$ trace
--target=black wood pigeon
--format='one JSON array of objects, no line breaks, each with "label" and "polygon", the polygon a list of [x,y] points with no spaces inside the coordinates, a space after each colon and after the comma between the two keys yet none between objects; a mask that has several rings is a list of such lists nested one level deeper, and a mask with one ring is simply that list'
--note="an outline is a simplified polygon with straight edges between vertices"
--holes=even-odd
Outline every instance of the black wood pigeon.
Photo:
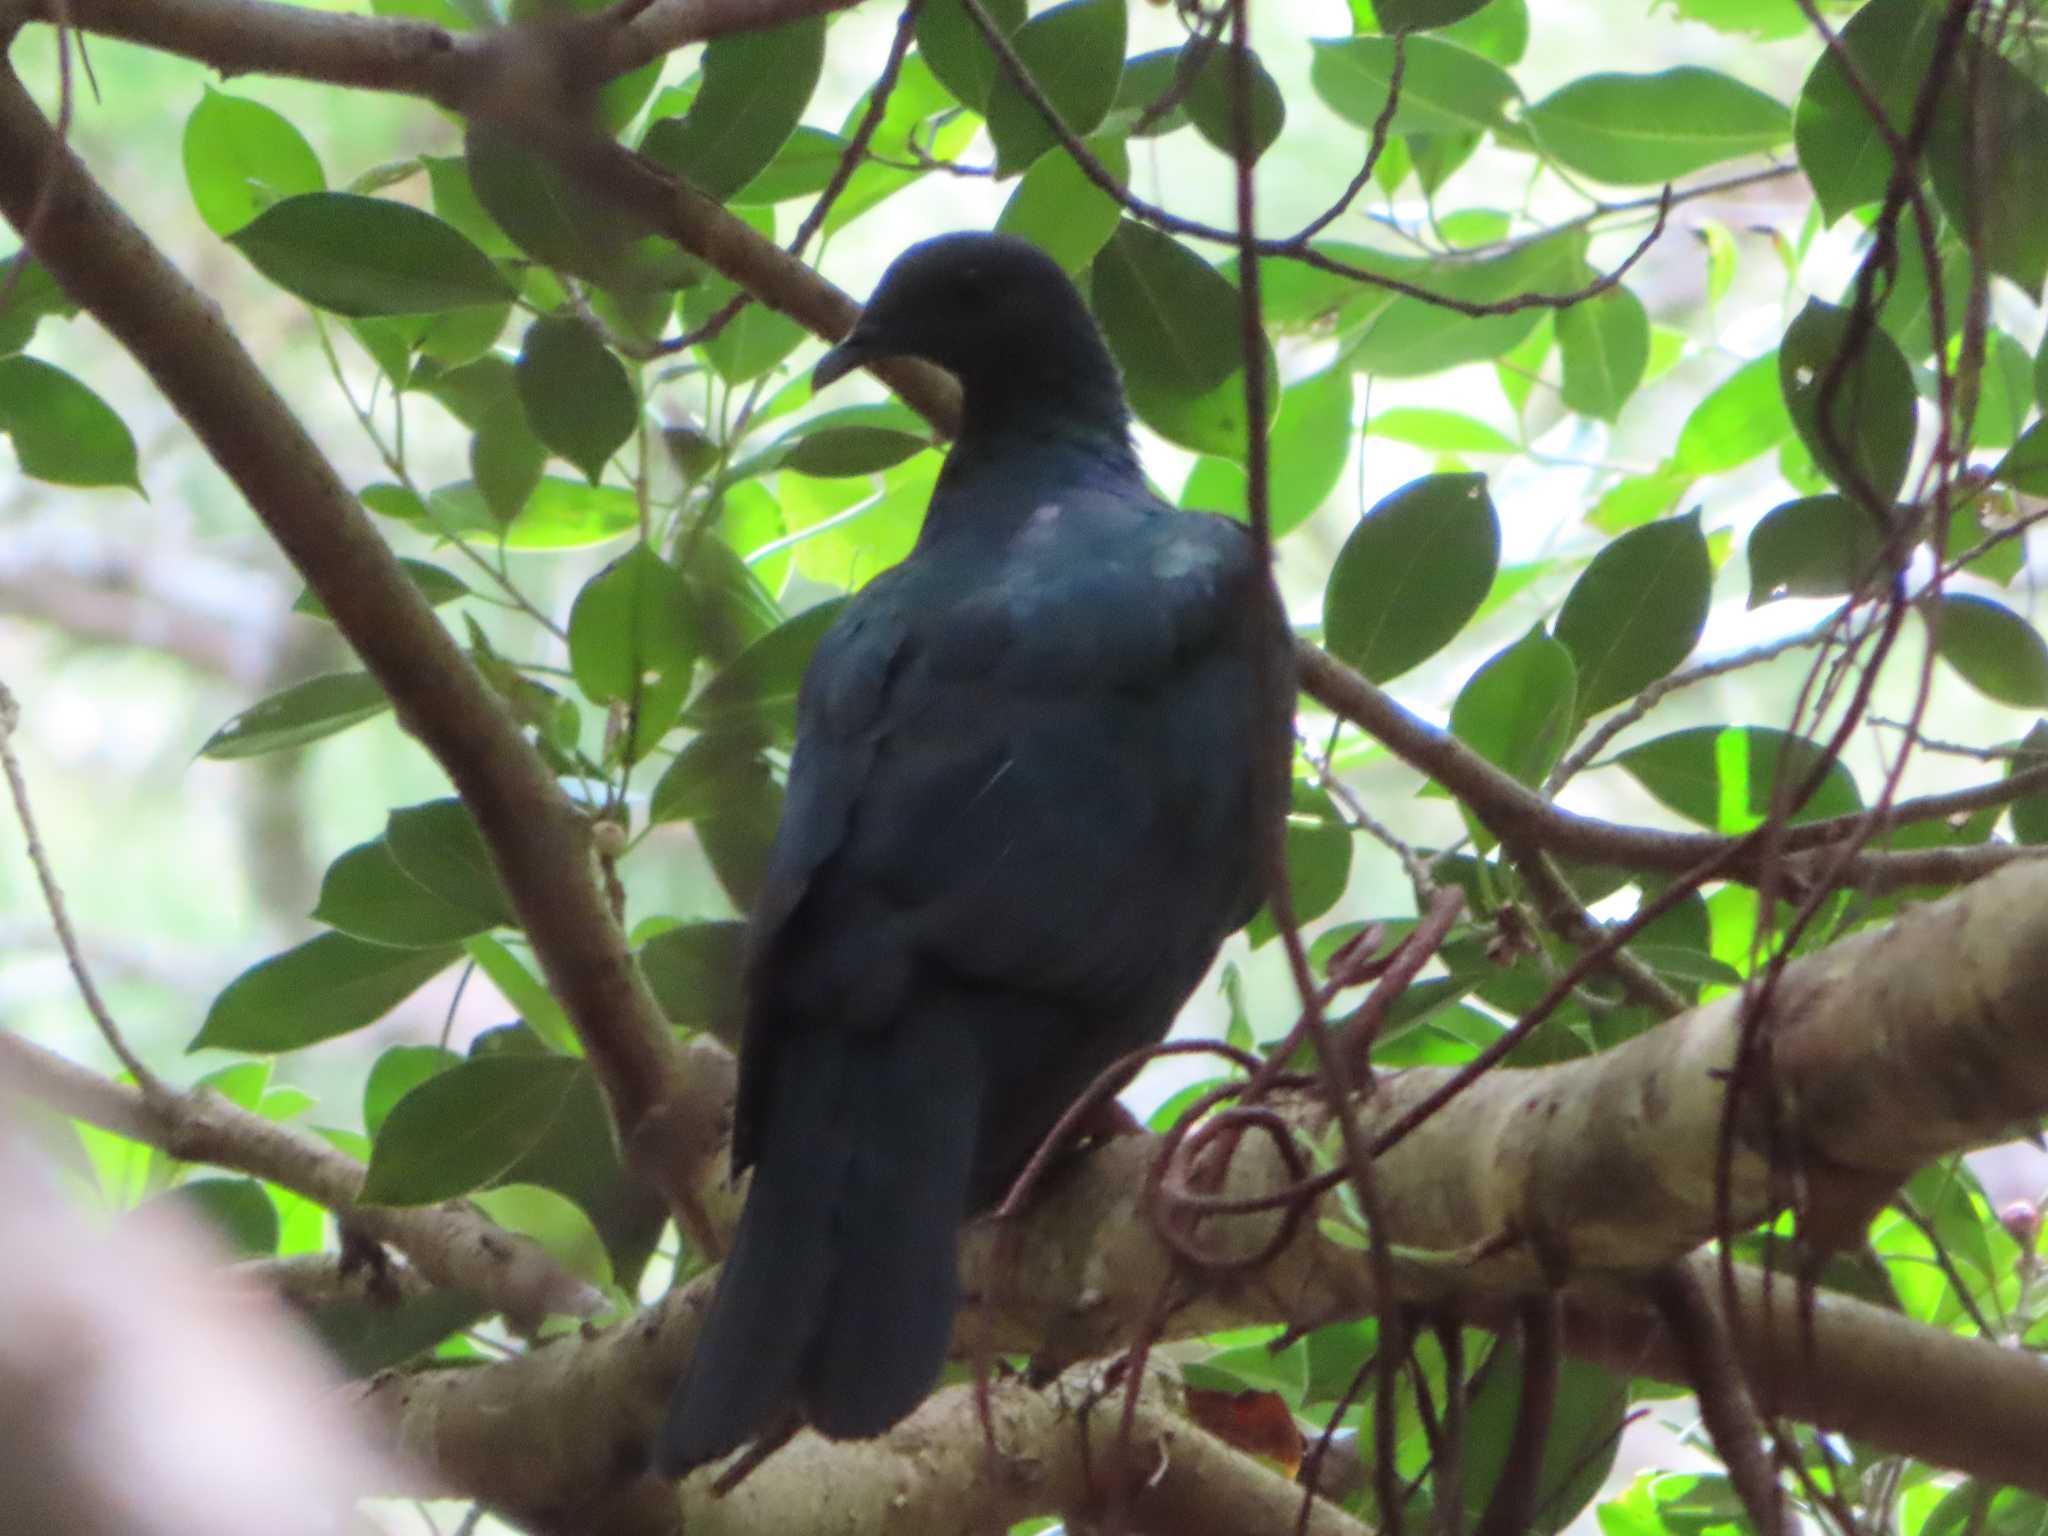
[{"label": "black wood pigeon", "polygon": [[[754,1182],[701,1337],[658,1436],[657,1465],[673,1476],[802,1420],[832,1438],[875,1437],[909,1414],[930,1390],[947,1356],[959,1294],[955,1248],[963,1219],[996,1202],[1062,1113],[1119,1056],[1162,1037],[1224,940],[1261,902],[1261,820],[1284,806],[1294,677],[1280,603],[1242,525],[1162,504],[1141,477],[1118,371],[1081,297],[1058,266],[1033,245],[1004,235],[956,234],[919,243],[894,262],[853,332],[817,366],[820,387],[877,358],[923,357],[959,377],[964,417],[912,554],[856,595],[821,643],[803,683],[785,807],[750,933],[747,1010],[732,1155]],[[1288,701],[1278,709],[1254,697],[1259,681]]]}]

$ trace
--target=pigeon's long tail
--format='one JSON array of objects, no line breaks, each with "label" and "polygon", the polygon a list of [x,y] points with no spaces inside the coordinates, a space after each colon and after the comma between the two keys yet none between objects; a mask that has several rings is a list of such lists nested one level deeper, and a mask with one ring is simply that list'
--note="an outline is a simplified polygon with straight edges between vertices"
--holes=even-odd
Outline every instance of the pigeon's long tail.
[{"label": "pigeon's long tail", "polygon": [[656,1447],[657,1465],[670,1477],[724,1455],[758,1433],[778,1427],[793,1409],[826,1435],[853,1439],[881,1434],[909,1413],[930,1390],[946,1357],[958,1300],[957,1239],[967,1204],[985,1074],[966,1021],[934,1014],[855,1036],[821,1033],[782,1043],[748,1200],[695,1353],[670,1403]]}]

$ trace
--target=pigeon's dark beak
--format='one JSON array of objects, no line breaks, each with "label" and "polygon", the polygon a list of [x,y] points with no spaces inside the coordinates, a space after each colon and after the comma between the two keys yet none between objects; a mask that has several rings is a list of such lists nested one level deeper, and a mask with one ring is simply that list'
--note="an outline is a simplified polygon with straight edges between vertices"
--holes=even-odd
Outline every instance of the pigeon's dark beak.
[{"label": "pigeon's dark beak", "polygon": [[857,324],[841,343],[832,349],[819,361],[814,370],[812,382],[813,392],[821,390],[863,365],[887,354],[875,334]]}]

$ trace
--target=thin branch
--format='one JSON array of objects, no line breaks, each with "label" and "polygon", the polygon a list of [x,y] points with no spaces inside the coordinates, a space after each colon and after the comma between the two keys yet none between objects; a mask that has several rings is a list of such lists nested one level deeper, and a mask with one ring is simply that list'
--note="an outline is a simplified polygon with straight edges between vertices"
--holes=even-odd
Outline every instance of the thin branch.
[{"label": "thin branch", "polygon": [[134,1080],[146,1101],[157,1102],[169,1096],[165,1085],[128,1044],[96,986],[74,930],[55,873],[38,835],[25,777],[13,741],[21,719],[19,702],[5,684],[0,682],[0,767],[4,772],[17,819],[23,833],[26,851],[44,898],[52,926],[83,1003],[112,1053]]},{"label": "thin branch", "polygon": [[17,1036],[0,1033],[0,1094],[36,1102],[186,1160],[241,1172],[294,1191],[333,1212],[351,1231],[400,1250],[436,1286],[472,1294],[526,1332],[551,1314],[591,1315],[603,1307],[603,1296],[569,1273],[533,1241],[504,1231],[464,1202],[404,1208],[358,1205],[365,1166],[313,1133],[242,1109],[219,1095],[166,1090],[154,1101]]}]

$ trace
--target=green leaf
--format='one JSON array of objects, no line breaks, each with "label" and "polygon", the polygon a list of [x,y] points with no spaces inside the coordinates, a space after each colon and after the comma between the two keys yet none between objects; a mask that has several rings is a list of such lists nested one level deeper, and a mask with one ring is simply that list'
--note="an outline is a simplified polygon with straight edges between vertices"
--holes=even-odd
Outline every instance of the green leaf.
[{"label": "green leaf", "polygon": [[2038,198],[2039,146],[2048,142],[2048,96],[2015,62],[1988,48],[1971,43],[1952,67],[1936,117],[1929,157],[1932,180],[1941,206],[1956,226],[1969,231],[1987,267],[2037,295],[2048,276],[2048,222]]},{"label": "green leaf", "polygon": [[300,746],[339,732],[390,709],[390,702],[375,678],[362,671],[319,675],[259,702],[224,724],[200,749],[200,756],[218,760],[241,758]]},{"label": "green leaf", "polygon": [[1452,706],[1451,733],[1491,762],[1529,786],[1540,783],[1560,758],[1573,730],[1577,684],[1571,652],[1538,630],[1534,630],[1487,661],[1461,690]]},{"label": "green leaf", "polygon": [[[1438,133],[1455,135],[1492,130],[1502,124],[1502,107],[1519,93],[1512,78],[1495,63],[1458,45],[1428,36],[1409,36],[1405,41],[1405,58],[1399,99],[1389,130],[1394,134]],[[1355,37],[1346,39],[1315,39],[1310,81],[1323,101],[1348,121],[1370,131],[1389,97],[1396,46],[1390,38]]]},{"label": "green leaf", "polygon": [[[1287,867],[1294,917],[1298,925],[1308,924],[1334,908],[1349,883],[1354,839],[1331,797],[1320,788],[1298,781],[1292,784],[1290,812],[1286,829]],[[1246,929],[1248,940],[1256,949],[1278,936],[1270,909],[1262,906]]]},{"label": "green leaf", "polygon": [[[1085,270],[1116,231],[1121,213],[1117,201],[1091,181],[1064,148],[1055,148],[1037,159],[1019,180],[997,222],[997,230],[1030,240],[1050,255],[1071,275]],[[1089,141],[1087,146],[1120,181],[1129,181],[1128,157],[1122,139],[1104,136]]]},{"label": "green leaf", "polygon": [[703,922],[674,927],[649,939],[639,950],[639,962],[653,994],[670,1022],[681,1028],[707,1031],[731,1045],[738,1041],[744,1014],[743,975],[746,925],[738,922]]},{"label": "green leaf", "polygon": [[1649,355],[1649,320],[1641,300],[1628,288],[1617,285],[1557,315],[1556,334],[1563,362],[1562,393],[1566,406],[1582,414],[1613,422],[1642,379]]},{"label": "green leaf", "polygon": [[507,393],[480,414],[468,453],[473,485],[495,523],[508,526],[524,511],[544,476],[549,451],[530,424],[527,407],[518,393]]},{"label": "green leaf", "polygon": [[[1204,139],[1226,154],[1236,155],[1234,55],[1229,48],[1215,48],[1183,100],[1186,113]],[[1254,52],[1250,54],[1253,158],[1261,157],[1282,132],[1287,114],[1281,89]]]},{"label": "green leaf", "polygon": [[[1664,735],[1621,753],[1614,761],[1667,808],[1705,827],[1733,836],[1749,832],[1770,814],[1781,768],[1786,777],[1785,794],[1792,794],[1823,761],[1822,749],[1810,740],[1764,726],[1699,726]],[[1863,805],[1850,771],[1837,761],[1830,764],[1816,792],[1790,818],[1791,825],[1856,813]]]},{"label": "green leaf", "polygon": [[465,941],[464,947],[469,956],[515,1010],[523,1024],[560,1055],[582,1056],[582,1044],[563,1009],[544,985],[506,946],[488,935],[476,935]]},{"label": "green leaf", "polygon": [[331,931],[254,965],[231,982],[217,997],[190,1049],[217,1048],[257,1052],[285,1052],[353,1031],[375,1021],[462,955],[461,947],[403,948],[373,943]]},{"label": "green leaf", "polygon": [[773,159],[753,180],[731,195],[729,202],[735,206],[763,206],[820,193],[829,183],[847,150],[848,141],[834,133],[800,124]]},{"label": "green leaf", "polygon": [[1750,577],[1749,608],[1786,597],[1820,597],[1848,594],[1875,575],[1886,542],[1883,533],[1867,513],[1835,493],[1792,500],[1773,509],[1752,529],[1747,548]]},{"label": "green leaf", "polygon": [[283,199],[230,237],[264,276],[314,306],[350,316],[426,313],[500,301],[511,297],[511,287],[484,253],[451,226],[421,210],[392,200],[316,191]]},{"label": "green leaf", "polygon": [[704,195],[722,202],[765,169],[792,134],[817,85],[824,59],[824,18],[811,17],[768,30],[739,32],[714,39],[705,49],[701,65],[702,83],[685,115],[656,122],[646,134],[642,152],[684,176]]},{"label": "green leaf", "polygon": [[[1347,369],[1331,368],[1289,387],[1281,396],[1278,415],[1270,440],[1268,497],[1272,536],[1281,537],[1311,517],[1332,494],[1349,460],[1351,442],[1352,376]],[[1248,481],[1243,467],[1234,460],[1212,456],[1198,460],[1183,489],[1180,504],[1185,508],[1219,512],[1242,521],[1248,516]]]},{"label": "green leaf", "polygon": [[691,699],[683,718],[700,729],[761,731],[774,744],[788,745],[794,738],[796,692],[816,647],[845,604],[835,598],[797,614],[754,643],[718,673]]},{"label": "green leaf", "polygon": [[458,1197],[497,1180],[535,1146],[564,1111],[581,1075],[589,1071],[581,1062],[553,1055],[514,1053],[471,1058],[423,1080],[395,1103],[376,1135],[361,1198],[366,1204],[419,1205]]},{"label": "green leaf", "polygon": [[2048,707],[2048,646],[2037,629],[2007,607],[1981,596],[1949,594],[1922,599],[1927,621],[1934,626],[1938,653],[1977,691],[1998,702],[2020,708]]},{"label": "green leaf", "polygon": [[23,474],[52,483],[84,487],[119,486],[141,491],[136,447],[128,428],[102,398],[70,374],[38,359],[16,354],[0,357],[0,432],[10,437]]},{"label": "green leaf", "polygon": [[[1520,1529],[1528,1536],[1550,1536],[1573,1524],[1600,1490],[1614,1462],[1630,1406],[1629,1378],[1567,1356],[1558,1363],[1558,1378],[1531,1504],[1532,1520]],[[1490,1504],[1523,1411],[1522,1354],[1516,1343],[1500,1341],[1475,1381],[1467,1414],[1467,1432],[1471,1437],[1464,1484],[1465,1505],[1475,1523]]]},{"label": "green leaf", "polygon": [[750,908],[757,899],[782,808],[782,795],[761,752],[759,732],[742,727],[698,735],[672,762],[652,791],[649,821],[691,820],[714,873],[737,907]]},{"label": "green leaf", "polygon": [[588,323],[572,316],[545,316],[528,328],[517,368],[517,387],[531,431],[552,451],[573,463],[595,486],[610,459],[630,438],[639,418],[639,399],[627,370]]},{"label": "green leaf", "polygon": [[1373,10],[1380,30],[1387,33],[1426,31],[1449,27],[1466,20],[1486,6],[1488,0],[1373,0]]},{"label": "green leaf", "polygon": [[1854,15],[1838,32],[1839,49],[1821,49],[1803,87],[1795,114],[1794,137],[1798,158],[1828,221],[1883,196],[1893,170],[1885,132],[1871,118],[1848,70],[1878,104],[1893,136],[1902,138],[1908,131],[1915,101],[1933,62],[1940,20],[1940,9],[1924,0],[1873,0]]},{"label": "green leaf", "polygon": [[[959,0],[925,0],[914,23],[918,50],[936,78],[963,105],[977,112],[983,111],[1000,68],[983,33]],[[1026,0],[986,0],[984,8],[1006,38],[1014,35],[1026,20]]]},{"label": "green leaf", "polygon": [[372,943],[417,949],[444,946],[490,928],[492,919],[446,901],[417,882],[399,864],[384,837],[360,844],[339,856],[326,871],[312,916],[341,932]]},{"label": "green leaf", "polygon": [[[1065,0],[1025,22],[1011,39],[1017,53],[1067,129],[1083,137],[1099,128],[1115,97],[1122,70],[1126,41],[1126,0]],[[985,109],[989,134],[995,146],[997,176],[1007,176],[1023,170],[1058,141],[1034,105],[1025,99],[1004,72],[994,74]]]},{"label": "green leaf", "polygon": [[624,702],[633,706],[634,726],[631,738],[619,746],[626,762],[644,755],[676,719],[702,647],[678,571],[645,545],[638,545],[587,582],[572,607],[569,628],[570,667],[580,689],[594,703]]},{"label": "green leaf", "polygon": [[1516,454],[1523,451],[1513,439],[1483,421],[1454,411],[1417,407],[1394,407],[1372,415],[1365,428],[1368,434],[1402,442],[1434,452],[1460,454]]},{"label": "green leaf", "polygon": [[[1367,319],[1344,357],[1353,368],[1385,377],[1417,377],[1444,371],[1457,363],[1501,357],[1529,338],[1543,324],[1544,313],[1535,307],[1504,314],[1465,315],[1443,304],[1418,297],[1381,295],[1382,307]],[[1486,306],[1529,294],[1553,293],[1578,286],[1585,270],[1583,233],[1571,230],[1484,260],[1448,258],[1423,261],[1374,255],[1358,264],[1407,280],[1445,298]]]},{"label": "green leaf", "polygon": [[0,308],[0,358],[21,351],[32,339],[39,321],[45,315],[76,316],[78,308],[44,266],[22,250],[0,261],[0,290],[9,294],[5,306]]},{"label": "green leaf", "polygon": [[[514,131],[487,122],[473,123],[465,137],[467,177],[478,204],[519,249],[545,265],[621,291],[678,288],[702,273],[702,265],[667,243],[644,238],[617,205],[566,178],[554,163],[528,149]],[[559,292],[545,301],[548,308],[559,301]]]},{"label": "green leaf", "polygon": [[511,523],[500,525],[475,482],[460,482],[435,489],[430,495],[435,508],[447,526],[455,530],[487,531],[501,538],[507,551],[553,551],[583,547],[615,539],[639,528],[639,508],[634,493],[625,489],[550,476],[542,478]]},{"label": "green leaf", "polygon": [[[398,561],[403,572],[430,606],[439,606],[469,594],[470,588],[458,577],[441,567],[424,560],[401,556]],[[291,612],[323,620],[331,618],[325,606],[311,588],[305,588],[293,603]]]},{"label": "green leaf", "polygon": [[1851,311],[1811,300],[1785,333],[1779,353],[1779,374],[1789,416],[1822,473],[1857,500],[1870,496],[1883,505],[1892,502],[1903,483],[1913,444],[1916,404],[1910,368],[1889,335],[1874,325],[1862,326],[1853,354],[1849,350],[1857,328]]},{"label": "green leaf", "polygon": [[783,467],[815,477],[828,478],[869,475],[898,464],[931,445],[923,435],[888,427],[860,425],[824,425],[795,433],[782,460]]},{"label": "green leaf", "polygon": [[1578,705],[1582,720],[1630,697],[1677,666],[1691,651],[1703,629],[1711,598],[1712,566],[1698,511],[1632,529],[1603,548],[1569,591],[1555,624],[1555,637],[1571,652],[1578,669]]},{"label": "green leaf", "polygon": [[[748,382],[770,371],[809,338],[810,333],[789,316],[759,303],[749,303],[700,350],[720,377],[730,383]],[[708,322],[741,292],[737,285],[721,275],[713,275],[684,293],[680,307],[684,328],[694,331]],[[764,210],[743,210],[742,217],[772,237],[772,216]]]},{"label": "green leaf", "polygon": [[412,880],[445,903],[486,920],[486,926],[510,925],[516,921],[511,903],[500,882],[494,860],[473,815],[460,799],[448,797],[390,811],[384,839],[397,866]]},{"label": "green leaf", "polygon": [[278,200],[298,194],[325,191],[326,181],[318,157],[293,124],[272,108],[244,98],[227,95],[208,87],[186,122],[182,146],[186,179],[201,219],[216,235],[231,236]]},{"label": "green leaf", "polygon": [[1501,529],[1482,474],[1441,474],[1420,478],[1388,495],[1361,519],[1334,561],[1325,596],[1324,627],[1329,650],[1374,682],[1386,683],[1437,653],[1459,633],[1484,601],[1498,567]]},{"label": "green leaf", "polygon": [[[1245,440],[1241,374],[1242,358],[1238,292],[1229,279],[1175,239],[1127,218],[1101,251],[1092,269],[1093,302],[1108,342],[1123,372],[1132,404],[1139,417],[1168,439],[1199,451],[1242,457]],[[1269,346],[1262,361],[1271,379],[1277,373]]]},{"label": "green leaf", "polygon": [[262,1184],[253,1178],[203,1177],[188,1180],[144,1203],[137,1211],[178,1210],[210,1230],[231,1257],[239,1259],[262,1257],[276,1253],[281,1227],[276,1206]]},{"label": "green leaf", "polygon": [[463,1057],[441,1046],[399,1045],[386,1049],[373,1064],[365,1081],[362,1112],[366,1131],[374,1138],[397,1102],[415,1086],[461,1063]]},{"label": "green leaf", "polygon": [[[2020,843],[2032,846],[2048,844],[2048,792],[2015,800],[2009,810],[2014,837]],[[2007,764],[2007,776],[2048,766],[2048,720],[2037,719],[2019,745],[2019,752]]]},{"label": "green leaf", "polygon": [[1724,74],[1692,65],[1646,75],[1606,73],[1578,78],[1529,108],[1521,120],[1534,134],[1541,149],[1568,168],[1599,181],[1627,185],[1663,183],[1720,162],[1773,150],[1791,137],[1791,114],[1781,102]]},{"label": "green leaf", "polygon": [[1769,452],[1793,431],[1779,379],[1777,354],[1771,352],[1744,365],[1707,395],[1692,411],[1682,429],[1673,456],[1673,467],[1685,477],[1694,478],[1735,468]]}]

